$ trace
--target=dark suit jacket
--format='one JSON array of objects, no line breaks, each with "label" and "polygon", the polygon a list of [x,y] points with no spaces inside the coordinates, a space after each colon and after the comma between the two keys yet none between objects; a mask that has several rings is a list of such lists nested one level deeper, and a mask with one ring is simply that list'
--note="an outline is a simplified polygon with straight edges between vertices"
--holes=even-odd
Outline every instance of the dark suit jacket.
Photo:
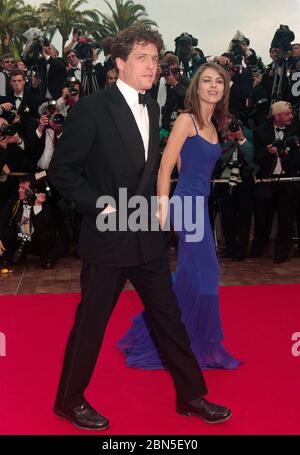
[{"label": "dark suit jacket", "polygon": [[[66,79],[66,67],[63,59],[50,57],[48,61],[42,58],[40,59],[38,64],[39,70],[42,80],[43,92],[43,96],[45,96],[48,87],[48,89],[53,99],[58,99],[61,95]],[[47,70],[47,64],[50,65],[48,73]]]},{"label": "dark suit jacket", "polygon": [[[254,155],[254,162],[258,165],[259,169],[257,176],[263,178],[269,178],[273,173],[277,159],[277,155],[273,155],[269,153],[266,147],[275,140],[275,134],[272,120],[268,120],[256,129],[254,131],[254,146],[255,150]],[[300,167],[300,150],[296,147],[292,147],[288,155],[281,160],[283,169],[285,172],[286,176],[296,176]],[[299,124],[295,122],[285,128],[284,139],[295,135],[300,136],[300,128]]]},{"label": "dark suit jacket", "polygon": [[83,217],[79,245],[80,254],[83,259],[99,265],[120,267],[133,266],[150,261],[164,254],[164,250],[162,233],[158,231],[130,232],[98,232],[95,219],[102,209],[96,208],[96,202],[99,196],[108,195],[113,197],[118,204],[118,188],[127,188],[129,198],[135,195],[142,195],[148,199],[155,194],[157,169],[159,160],[159,107],[153,99],[148,106],[150,131],[149,140],[148,159],[145,165],[143,142],[133,115],[117,86],[109,89],[83,98],[73,107],[63,127],[63,134],[55,150],[49,169],[49,178],[52,183],[65,198],[75,201],[79,210],[83,213]]}]

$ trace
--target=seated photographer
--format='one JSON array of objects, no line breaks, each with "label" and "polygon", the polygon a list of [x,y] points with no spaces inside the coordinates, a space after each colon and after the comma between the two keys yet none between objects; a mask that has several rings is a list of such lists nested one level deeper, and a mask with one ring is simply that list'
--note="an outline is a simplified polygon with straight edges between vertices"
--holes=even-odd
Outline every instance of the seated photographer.
[{"label": "seated photographer", "polygon": [[65,86],[63,89],[61,97],[57,100],[56,104],[56,108],[57,112],[65,117],[67,117],[69,111],[80,98],[80,82],[74,78],[70,78],[70,80],[66,81]]},{"label": "seated photographer", "polygon": [[225,251],[222,257],[230,257],[236,261],[242,261],[247,257],[253,204],[253,193],[254,181],[253,177],[254,165],[254,149],[252,141],[251,132],[246,130],[240,121],[230,116],[227,126],[222,133],[221,148],[222,146],[222,154],[220,159],[217,163],[214,173],[214,177],[229,180],[225,183],[216,183],[213,194],[214,200],[218,200],[221,211],[221,223],[225,241]]},{"label": "seated photographer", "polygon": [[25,254],[36,254],[40,256],[41,266],[46,269],[51,269],[53,266],[51,255],[55,245],[55,231],[52,213],[50,208],[46,200],[46,196],[42,187],[42,184],[35,180],[34,176],[24,176],[19,182],[18,196],[13,197],[6,205],[0,213],[0,262],[3,266],[13,264],[17,264]]},{"label": "seated photographer", "polygon": [[255,187],[254,214],[254,237],[252,245],[252,257],[262,256],[270,233],[273,217],[276,210],[278,215],[278,231],[274,246],[274,263],[285,262],[289,256],[292,234],[292,207],[294,192],[293,182],[279,182],[280,178],[297,176],[300,168],[300,154],[299,139],[300,133],[299,124],[293,121],[292,109],[290,103],[283,101],[272,104],[272,117],[254,131],[254,143],[255,149],[254,160],[259,169],[256,175],[259,178],[274,178],[272,183],[257,183]]}]

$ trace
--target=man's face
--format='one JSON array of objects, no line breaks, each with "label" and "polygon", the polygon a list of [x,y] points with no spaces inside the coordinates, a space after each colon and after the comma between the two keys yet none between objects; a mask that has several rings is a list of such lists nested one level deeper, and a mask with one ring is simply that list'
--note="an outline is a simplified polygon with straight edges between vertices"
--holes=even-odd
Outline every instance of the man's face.
[{"label": "man's face", "polygon": [[15,64],[15,59],[14,61],[13,57],[9,57],[11,58],[6,58],[2,61],[2,65],[4,70],[10,72],[13,68],[14,70]]},{"label": "man's face", "polygon": [[273,61],[276,61],[278,58],[278,52],[276,48],[272,48],[270,51],[270,56]]},{"label": "man's face", "polygon": [[276,114],[275,117],[274,115],[276,122],[282,126],[287,126],[291,124],[293,120],[292,109],[291,107],[288,111],[280,114]]},{"label": "man's face", "polygon": [[78,66],[79,60],[74,52],[72,52],[68,55],[67,60],[68,64],[72,67],[74,68]]},{"label": "man's face", "polygon": [[158,51],[156,46],[152,43],[146,44],[141,44],[135,43],[133,48],[126,61],[119,58],[116,59],[116,63],[119,70],[120,79],[139,92],[143,92],[151,88],[155,79],[158,61]]},{"label": "man's face", "polygon": [[23,93],[25,84],[25,80],[21,75],[11,76],[10,83],[12,88],[15,94],[19,94]]},{"label": "man's face", "polygon": [[292,56],[295,57],[300,57],[300,44],[296,44],[292,46]]},{"label": "man's face", "polygon": [[26,197],[26,190],[30,189],[30,182],[21,182],[19,185],[18,193],[19,195],[19,200],[24,201]]}]

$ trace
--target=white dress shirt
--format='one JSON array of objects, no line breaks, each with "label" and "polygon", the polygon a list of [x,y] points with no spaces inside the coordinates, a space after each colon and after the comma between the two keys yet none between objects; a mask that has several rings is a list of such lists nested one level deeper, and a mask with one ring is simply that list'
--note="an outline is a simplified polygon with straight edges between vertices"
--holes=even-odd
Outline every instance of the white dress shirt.
[{"label": "white dress shirt", "polygon": [[148,156],[149,134],[149,119],[147,107],[142,104],[139,104],[138,96],[139,92],[127,84],[119,78],[116,83],[117,87],[121,92],[130,108],[133,114],[140,133],[143,141],[145,154],[145,161],[147,161]]},{"label": "white dress shirt", "polygon": [[[49,128],[48,127],[45,131],[45,147],[42,155],[38,161],[37,164],[39,168],[44,170],[48,170],[49,165],[53,155],[55,144],[55,131]],[[42,136],[42,135],[37,128],[36,133],[39,138],[43,137]],[[60,135],[56,137],[59,139]]]},{"label": "white dress shirt", "polygon": [[[277,156],[276,164],[273,173],[273,175],[280,175],[285,173],[282,167],[281,160],[279,156]],[[281,139],[281,141],[284,137],[284,131],[282,130],[279,131],[276,126],[274,126],[275,134],[275,139]]]}]

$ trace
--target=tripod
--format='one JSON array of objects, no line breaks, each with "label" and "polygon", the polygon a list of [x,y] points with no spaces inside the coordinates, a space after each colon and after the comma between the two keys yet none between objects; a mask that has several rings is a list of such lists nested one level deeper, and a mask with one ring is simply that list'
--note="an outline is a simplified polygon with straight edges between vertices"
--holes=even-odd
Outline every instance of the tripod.
[{"label": "tripod", "polygon": [[287,57],[280,57],[276,63],[275,62],[274,75],[274,79],[272,88],[271,99],[271,104],[269,114],[271,114],[272,105],[276,102],[282,100],[283,98],[284,90],[283,83],[285,76],[287,79],[288,75],[288,61]]},{"label": "tripod", "polygon": [[100,90],[97,78],[95,71],[91,62],[87,62],[83,61],[82,65],[82,78],[81,83],[82,89],[82,93],[84,96],[92,94],[100,91]]}]

